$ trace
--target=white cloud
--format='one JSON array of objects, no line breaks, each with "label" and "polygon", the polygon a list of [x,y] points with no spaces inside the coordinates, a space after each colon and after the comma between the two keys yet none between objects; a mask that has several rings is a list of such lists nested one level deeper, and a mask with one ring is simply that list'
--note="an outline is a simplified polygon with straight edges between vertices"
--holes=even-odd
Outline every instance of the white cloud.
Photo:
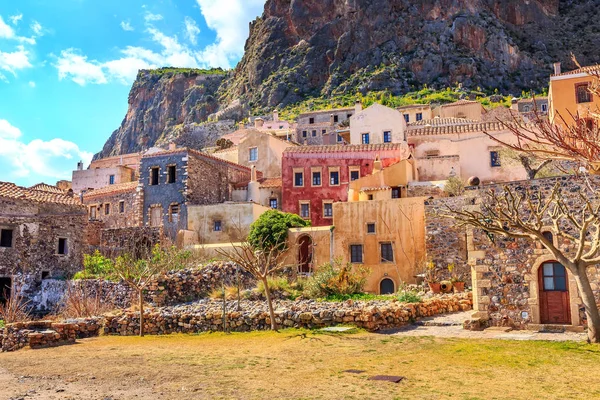
[{"label": "white cloud", "polygon": [[28,143],[22,140],[20,130],[5,120],[0,119],[0,165],[4,176],[11,178],[20,178],[35,175],[41,179],[45,178],[58,179],[69,179],[74,166],[80,159],[87,163],[91,161],[92,153],[81,150],[75,143],[61,139],[54,139],[47,141],[36,139]]},{"label": "white cloud", "polygon": [[36,83],[33,81],[29,81],[28,84],[31,88],[35,88],[36,87]]},{"label": "white cloud", "polygon": [[200,30],[196,23],[191,17],[187,16],[186,16],[184,20],[185,28],[185,32],[186,38],[194,45],[198,44],[197,43],[197,37],[200,32]]},{"label": "white cloud", "polygon": [[0,38],[4,38],[11,39],[15,37],[15,32],[12,27],[5,23],[1,15],[0,17]]},{"label": "white cloud", "polygon": [[58,57],[57,64],[55,65],[58,70],[59,80],[69,78],[76,83],[82,86],[86,85],[87,83],[98,84],[103,84],[108,82],[101,66],[95,61],[87,62],[87,57],[79,54],[75,49],[62,50],[60,57]]},{"label": "white cloud", "polygon": [[14,15],[9,17],[10,20],[13,25],[17,25],[19,21],[21,21],[23,17],[22,13],[17,15]]},{"label": "white cloud", "polygon": [[134,31],[134,29],[131,24],[130,21],[122,21],[120,24],[121,28],[125,31]]},{"label": "white cloud", "polygon": [[150,12],[146,12],[144,18],[146,22],[150,22],[159,21],[163,19],[163,16],[159,14],[154,14]]},{"label": "white cloud", "polygon": [[16,75],[16,71],[22,69],[32,67],[32,65],[29,59],[29,52],[22,45],[18,45],[15,52],[0,52],[0,70],[4,70]]},{"label": "white cloud", "polygon": [[34,20],[31,24],[30,27],[36,36],[42,36],[42,31],[43,29],[40,23]]},{"label": "white cloud", "polygon": [[[215,43],[208,46],[201,53],[199,57],[204,65],[231,67],[233,62],[240,58],[243,54],[244,45],[249,33],[249,22],[262,13],[265,2],[264,0],[196,0],[208,27],[216,32],[217,37]],[[222,11],[227,9],[227,13]]]}]

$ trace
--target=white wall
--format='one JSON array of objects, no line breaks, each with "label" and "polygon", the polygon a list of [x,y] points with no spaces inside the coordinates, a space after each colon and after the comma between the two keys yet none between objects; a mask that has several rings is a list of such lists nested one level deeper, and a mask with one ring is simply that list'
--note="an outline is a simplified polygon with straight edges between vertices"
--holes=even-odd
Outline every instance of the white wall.
[{"label": "white wall", "polygon": [[362,133],[369,133],[369,144],[376,144],[384,143],[384,131],[391,131],[392,143],[402,143],[405,139],[404,134],[406,130],[406,123],[401,112],[391,108],[378,104],[373,105],[354,115],[350,119],[350,134],[351,144],[362,144]]}]

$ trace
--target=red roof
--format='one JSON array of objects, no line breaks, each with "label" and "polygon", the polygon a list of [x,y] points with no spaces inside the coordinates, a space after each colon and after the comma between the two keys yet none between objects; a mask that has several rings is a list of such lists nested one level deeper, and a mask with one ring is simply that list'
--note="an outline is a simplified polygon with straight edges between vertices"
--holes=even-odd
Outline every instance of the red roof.
[{"label": "red roof", "polygon": [[112,195],[129,192],[133,192],[137,189],[138,185],[138,181],[129,182],[111,185],[101,188],[86,192],[84,195],[84,200],[97,197],[104,196]]},{"label": "red roof", "polygon": [[260,183],[260,188],[278,188],[282,187],[282,178],[266,178],[259,181]]},{"label": "red roof", "polygon": [[558,76],[562,76],[573,75],[583,73],[600,72],[600,64],[597,65],[587,66],[576,69],[571,71],[565,72],[559,74],[555,74],[551,75],[553,77]]},{"label": "red roof", "polygon": [[495,131],[509,129],[502,123],[498,122],[487,122],[483,123],[478,123],[458,125],[430,126],[416,126],[406,132],[409,137],[433,135],[457,134],[464,133]]},{"label": "red roof", "polygon": [[331,145],[309,146],[304,146],[288,147],[283,153],[333,153],[354,152],[371,151],[396,150],[403,149],[403,145],[399,143],[386,143],[384,144],[371,144],[349,145]]},{"label": "red roof", "polygon": [[30,190],[44,191],[45,192],[60,194],[66,194],[66,191],[63,190],[55,186],[46,184],[42,182],[33,186],[29,187]]},{"label": "red roof", "polygon": [[230,166],[245,170],[250,171],[250,168],[241,165],[209,154],[204,152],[187,148],[175,148],[177,149],[160,151],[153,153],[143,155],[143,159],[147,158],[156,157],[175,154],[191,154],[198,157],[209,159],[219,162],[228,164]]},{"label": "red roof", "polygon": [[464,100],[459,100],[453,103],[442,105],[442,107],[448,107],[464,105],[472,104],[477,103],[478,105],[478,102],[473,100],[469,100],[463,99]]},{"label": "red roof", "polygon": [[64,193],[57,193],[49,191],[24,188],[8,182],[0,182],[0,197],[12,199],[30,201],[40,203],[50,203],[77,206],[83,206],[77,197],[71,197]]}]

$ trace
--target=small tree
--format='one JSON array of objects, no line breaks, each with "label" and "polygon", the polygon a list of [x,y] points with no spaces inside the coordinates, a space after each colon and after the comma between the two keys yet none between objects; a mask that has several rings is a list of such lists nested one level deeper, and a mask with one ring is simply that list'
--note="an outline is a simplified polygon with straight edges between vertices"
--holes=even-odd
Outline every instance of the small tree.
[{"label": "small tree", "polygon": [[503,148],[500,152],[500,156],[502,160],[503,164],[512,165],[520,165],[525,169],[528,179],[532,180],[536,178],[549,176],[551,171],[548,167],[552,164],[553,160],[540,158],[536,156],[520,152],[516,152],[515,150],[508,148]]},{"label": "small tree", "polygon": [[446,182],[444,186],[444,191],[449,197],[459,196],[463,194],[465,190],[465,183],[460,177],[456,176],[451,176]]},{"label": "small tree", "polygon": [[281,252],[286,250],[288,233],[289,228],[296,228],[310,226],[310,221],[306,221],[296,214],[281,212],[277,210],[269,210],[264,213],[251,225],[248,237],[248,241],[250,245],[257,249],[274,249]]},{"label": "small tree", "polygon": [[[186,252],[182,252],[174,247],[163,249],[157,243],[149,253],[143,249],[139,249],[134,253],[127,252],[116,259],[114,265],[114,273],[135,291],[138,297],[140,313],[140,336],[144,336],[144,291],[152,281],[154,279],[161,274],[171,270],[179,269],[185,265],[185,261],[190,255]],[[142,255],[139,258],[132,254]]]}]

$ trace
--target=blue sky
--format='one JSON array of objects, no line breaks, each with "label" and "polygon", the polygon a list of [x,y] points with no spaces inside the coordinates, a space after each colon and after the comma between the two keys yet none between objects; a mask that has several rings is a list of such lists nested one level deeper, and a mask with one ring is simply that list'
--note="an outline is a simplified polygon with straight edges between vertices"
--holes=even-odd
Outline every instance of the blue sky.
[{"label": "blue sky", "polygon": [[189,67],[234,67],[243,54],[243,47],[248,34],[248,24],[262,13],[265,0],[0,0],[0,181],[8,181],[27,186],[43,181],[51,184],[60,179],[69,179],[79,159],[89,162],[93,153],[99,151],[110,134],[119,126],[127,111],[127,96],[138,69],[166,66]]}]

